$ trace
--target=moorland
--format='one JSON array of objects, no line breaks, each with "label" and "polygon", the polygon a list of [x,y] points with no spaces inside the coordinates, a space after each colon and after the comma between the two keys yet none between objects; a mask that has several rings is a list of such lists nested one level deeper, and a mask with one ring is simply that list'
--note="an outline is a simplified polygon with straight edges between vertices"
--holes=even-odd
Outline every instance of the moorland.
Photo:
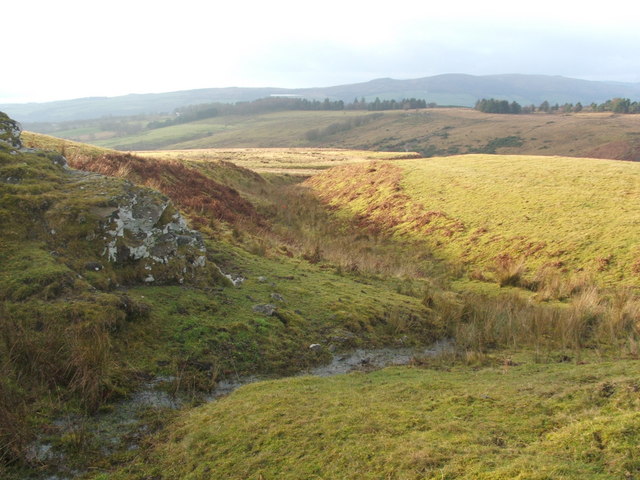
[{"label": "moorland", "polygon": [[[217,117],[156,129],[150,133],[91,140],[96,146],[23,131],[20,145],[11,127],[0,144],[1,288],[0,472],[7,478],[166,479],[251,478],[536,479],[639,478],[640,328],[638,205],[640,163],[605,158],[635,144],[633,116],[604,113],[489,115],[466,108],[389,112],[279,112],[247,117]],[[364,355],[350,374],[314,376],[315,369],[356,352]],[[410,350],[406,364],[380,369],[370,359],[380,350],[392,355]],[[222,386],[246,384],[218,398]],[[157,151],[123,152],[105,146],[131,150],[141,147]]]}]

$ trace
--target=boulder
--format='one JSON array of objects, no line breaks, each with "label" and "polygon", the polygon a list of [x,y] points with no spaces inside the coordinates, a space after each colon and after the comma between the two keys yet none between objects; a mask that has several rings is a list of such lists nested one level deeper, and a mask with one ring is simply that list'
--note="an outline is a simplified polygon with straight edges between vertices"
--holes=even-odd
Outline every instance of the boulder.
[{"label": "boulder", "polygon": [[260,313],[269,316],[273,316],[276,312],[276,306],[275,306],[271,304],[258,304],[253,307],[253,311],[257,313]]}]

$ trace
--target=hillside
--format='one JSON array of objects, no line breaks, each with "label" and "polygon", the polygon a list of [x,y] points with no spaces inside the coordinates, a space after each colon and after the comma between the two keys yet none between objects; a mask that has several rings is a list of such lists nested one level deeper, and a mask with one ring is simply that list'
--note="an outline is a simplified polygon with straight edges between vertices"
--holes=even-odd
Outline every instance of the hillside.
[{"label": "hillside", "polygon": [[412,241],[422,241],[447,262],[464,267],[471,278],[496,280],[503,284],[512,283],[540,290],[558,274],[567,276],[586,275],[608,285],[622,284],[640,286],[639,236],[636,213],[640,207],[640,164],[604,160],[550,157],[471,155],[339,167],[313,177],[306,183],[328,204],[357,219],[363,225]]},{"label": "hillside", "polygon": [[[598,479],[639,473],[635,456],[640,302],[624,262],[635,244],[636,163],[580,159],[486,156],[421,159],[412,154],[322,150],[226,151],[213,158],[202,152],[155,158],[103,149],[33,134],[20,135],[16,123],[1,115],[0,127],[0,477],[12,480],[59,478],[104,479],[167,478],[380,478],[589,478]],[[511,264],[503,254],[496,270],[483,254],[524,245],[527,235],[549,245],[532,245],[526,262],[542,260],[552,247],[568,241],[576,252],[556,252],[570,270],[586,265],[594,252],[614,253],[590,279],[561,271],[543,290],[531,282],[532,263]],[[536,197],[538,202],[525,211],[534,224],[548,213],[559,216],[546,230],[529,224],[516,209]],[[594,249],[587,248],[567,231],[591,237]],[[227,161],[236,158],[262,174]],[[586,230],[587,218],[604,223]],[[321,172],[302,185],[309,170]],[[377,371],[389,363],[406,366]],[[483,220],[486,232],[477,230],[475,222]],[[24,144],[56,151],[23,149]],[[253,383],[220,400],[240,385]],[[282,378],[303,373],[313,377]],[[566,180],[572,170],[576,184]]]},{"label": "hillside", "polygon": [[557,76],[529,75],[498,75],[478,76],[459,74],[444,74],[425,78],[402,80],[384,78],[362,83],[318,88],[283,89],[279,88],[218,88],[162,93],[134,94],[116,97],[87,98],[41,103],[17,104],[1,104],[0,110],[5,111],[21,122],[56,122],[96,118],[107,116],[122,116],[157,113],[168,113],[179,107],[200,103],[249,101],[273,95],[295,95],[310,99],[351,101],[355,98],[376,99],[397,99],[415,97],[440,105],[473,106],[478,99],[491,97],[537,105],[546,100],[552,103],[599,103],[611,98],[637,98],[640,94],[640,85],[629,83],[588,81]]},{"label": "hillside", "polygon": [[632,478],[640,469],[637,454],[639,407],[637,388],[638,361],[579,365],[551,363],[533,365],[521,359],[477,368],[399,368],[327,378],[303,377],[246,386],[229,397],[181,415],[166,435],[157,438],[149,454],[111,477],[118,480],[157,477],[169,480],[207,478],[213,473],[229,479],[259,479],[263,478],[376,479],[594,479]]},{"label": "hillside", "polygon": [[[619,115],[608,113],[508,115],[485,114],[471,109],[428,109],[415,111],[361,112],[284,112],[247,116],[219,117],[152,130],[137,135],[90,140],[95,133],[84,131],[61,132],[70,138],[120,150],[154,150],[257,147],[262,148],[335,148],[380,151],[399,151],[418,152],[425,156],[435,156],[471,153],[492,153],[589,157],[635,160],[640,159],[640,143],[637,136],[637,120],[634,115]],[[108,137],[108,131],[100,134]]]},{"label": "hillside", "polygon": [[[250,171],[225,162],[208,165],[154,161],[40,137],[31,139],[68,152],[70,163],[85,170],[69,169],[60,153],[22,149],[17,125],[4,117],[0,146],[1,232],[0,277],[0,472],[3,478],[27,478],[35,474],[69,476],[107,458],[118,458],[141,442],[137,428],[156,428],[171,417],[159,407],[135,400],[138,395],[167,396],[167,392],[199,400],[220,383],[241,375],[293,373],[330,360],[333,352],[368,346],[427,345],[444,334],[442,320],[423,305],[420,298],[402,292],[415,288],[396,279],[348,275],[322,263],[322,255],[306,242],[283,241],[282,236],[294,234],[294,225],[283,217],[317,207],[317,222],[333,230],[318,206],[310,200],[275,193],[279,183],[272,184]],[[87,425],[101,420],[97,412],[118,411],[112,427]],[[344,229],[343,244],[357,234]],[[318,229],[300,225],[307,233]]]}]

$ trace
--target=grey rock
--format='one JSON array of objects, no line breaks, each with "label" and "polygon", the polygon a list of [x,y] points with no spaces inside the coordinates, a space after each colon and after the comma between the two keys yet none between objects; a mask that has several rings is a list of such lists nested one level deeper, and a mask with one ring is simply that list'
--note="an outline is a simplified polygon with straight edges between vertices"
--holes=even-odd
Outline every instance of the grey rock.
[{"label": "grey rock", "polygon": [[6,144],[15,149],[21,149],[22,147],[20,136],[22,130],[19,123],[12,119],[2,112],[0,112],[0,142]]},{"label": "grey rock", "polygon": [[279,302],[284,302],[284,298],[281,294],[277,293],[271,293],[270,296],[273,300],[275,300]]},{"label": "grey rock", "polygon": [[178,245],[188,245],[192,244],[194,240],[194,236],[184,235],[176,235],[176,241]]},{"label": "grey rock", "polygon": [[228,274],[224,272],[218,267],[218,271],[226,278],[235,286],[237,287],[241,285],[246,279],[246,278],[240,275]]},{"label": "grey rock", "polygon": [[95,271],[99,271],[103,269],[104,268],[103,265],[97,262],[87,262],[84,267],[86,270]]},{"label": "grey rock", "polygon": [[[102,223],[102,234],[107,240],[103,254],[110,262],[121,264],[133,261],[146,260],[153,263],[166,264],[173,259],[180,258],[192,268],[203,267],[206,263],[204,242],[200,233],[190,229],[179,212],[168,214],[173,208],[169,200],[159,193],[129,184],[125,188],[125,194],[116,198],[116,206],[101,213],[104,219]],[[192,260],[187,262],[187,252]]]},{"label": "grey rock", "polygon": [[269,316],[273,316],[277,309],[275,305],[269,304],[259,304],[254,306],[253,307],[253,311],[257,313],[260,313]]}]

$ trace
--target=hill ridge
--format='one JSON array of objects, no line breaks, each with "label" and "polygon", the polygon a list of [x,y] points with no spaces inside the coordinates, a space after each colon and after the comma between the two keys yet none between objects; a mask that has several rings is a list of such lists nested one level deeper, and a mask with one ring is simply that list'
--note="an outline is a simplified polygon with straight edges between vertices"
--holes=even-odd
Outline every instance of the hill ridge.
[{"label": "hill ridge", "polygon": [[362,97],[387,99],[409,97],[418,97],[442,105],[471,106],[481,97],[496,97],[526,103],[539,103],[547,99],[550,103],[601,102],[614,97],[640,97],[640,84],[585,80],[559,76],[519,74],[475,75],[459,73],[449,73],[412,79],[381,78],[359,83],[322,87],[296,88],[292,89],[272,87],[232,87],[208,88],[157,93],[134,93],[122,96],[108,97],[90,97],[39,103],[0,104],[0,109],[22,122],[50,122],[98,118],[109,115],[116,116],[170,112],[176,108],[192,104],[219,102],[229,103],[254,100],[276,94],[297,94],[312,99],[329,98],[335,100],[351,101],[356,97]]}]

